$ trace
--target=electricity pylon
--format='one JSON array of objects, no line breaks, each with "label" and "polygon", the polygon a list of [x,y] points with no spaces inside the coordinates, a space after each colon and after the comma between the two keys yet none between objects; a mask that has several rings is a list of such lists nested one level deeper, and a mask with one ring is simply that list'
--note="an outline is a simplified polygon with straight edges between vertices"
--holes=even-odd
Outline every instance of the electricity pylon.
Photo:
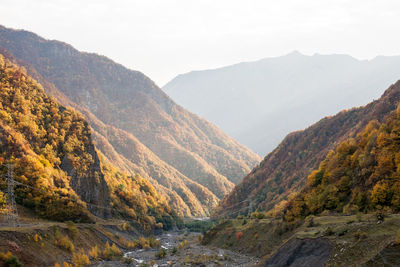
[{"label": "electricity pylon", "polygon": [[15,198],[14,194],[14,190],[15,182],[13,174],[13,165],[11,164],[7,164],[7,175],[6,173],[5,177],[7,180],[7,188],[6,209],[6,221],[9,226],[16,227],[19,225],[18,214]]}]

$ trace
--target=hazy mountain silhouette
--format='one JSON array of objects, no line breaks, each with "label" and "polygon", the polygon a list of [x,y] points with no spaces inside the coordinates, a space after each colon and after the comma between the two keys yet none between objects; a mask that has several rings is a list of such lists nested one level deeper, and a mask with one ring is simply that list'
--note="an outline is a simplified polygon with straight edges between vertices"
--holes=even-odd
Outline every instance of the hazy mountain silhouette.
[{"label": "hazy mountain silhouette", "polygon": [[378,57],[371,60],[359,60],[346,55],[319,55],[307,56],[295,51],[285,56],[263,59],[258,61],[241,63],[212,70],[196,71],[178,76],[164,86],[163,90],[175,100],[178,104],[214,123],[237,140],[263,156],[274,149],[285,136],[292,131],[303,129],[326,115],[332,115],[343,109],[363,105],[379,97],[388,86],[400,77],[400,56]]},{"label": "hazy mountain silhouette", "polygon": [[245,177],[241,183],[236,186],[232,192],[219,203],[216,214],[221,215],[231,215],[236,216],[239,212],[244,213],[257,209],[262,210],[269,210],[282,201],[288,199],[291,194],[300,191],[306,183],[308,175],[319,166],[330,150],[334,150],[341,142],[354,137],[363,130],[366,125],[373,120],[381,122],[398,107],[400,100],[400,80],[395,85],[390,86],[380,98],[363,107],[355,108],[340,112],[334,116],[326,117],[304,130],[291,133],[270,153],[266,156],[264,160]]}]

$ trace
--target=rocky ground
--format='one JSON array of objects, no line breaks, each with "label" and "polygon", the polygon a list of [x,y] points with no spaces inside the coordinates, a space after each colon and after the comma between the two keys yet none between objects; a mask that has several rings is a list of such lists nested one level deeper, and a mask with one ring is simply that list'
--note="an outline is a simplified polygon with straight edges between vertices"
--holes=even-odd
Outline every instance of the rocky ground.
[{"label": "rocky ground", "polygon": [[[167,232],[157,237],[161,244],[161,248],[160,249],[140,249],[126,252],[125,255],[125,260],[110,262],[111,261],[97,263],[96,266],[180,266],[255,266],[258,262],[258,258],[248,256],[227,250],[200,245],[199,238],[199,234],[184,232]],[[156,255],[161,249],[165,249],[167,255],[163,258],[157,258]],[[178,250],[173,254],[174,247]]]}]

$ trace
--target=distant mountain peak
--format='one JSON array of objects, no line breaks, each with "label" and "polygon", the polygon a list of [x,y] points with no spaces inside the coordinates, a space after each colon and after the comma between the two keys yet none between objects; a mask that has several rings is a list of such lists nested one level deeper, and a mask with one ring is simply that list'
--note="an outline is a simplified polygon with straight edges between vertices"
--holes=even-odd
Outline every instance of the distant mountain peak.
[{"label": "distant mountain peak", "polygon": [[285,55],[274,57],[266,57],[257,61],[239,63],[216,69],[205,70],[177,76],[162,88],[175,101],[184,107],[214,123],[230,135],[260,155],[264,155],[273,150],[288,133],[296,130],[303,129],[323,117],[334,114],[343,109],[364,105],[380,96],[385,88],[400,78],[400,57],[390,57],[367,61],[358,59],[348,55],[329,53],[303,54],[297,49]]},{"label": "distant mountain peak", "polygon": [[293,51],[287,54],[286,56],[306,56],[297,50],[293,50]]}]

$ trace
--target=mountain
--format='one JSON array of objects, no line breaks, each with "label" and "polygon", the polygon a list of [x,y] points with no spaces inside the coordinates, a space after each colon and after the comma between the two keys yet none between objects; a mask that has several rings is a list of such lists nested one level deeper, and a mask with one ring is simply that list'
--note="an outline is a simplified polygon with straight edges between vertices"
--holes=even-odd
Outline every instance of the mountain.
[{"label": "mountain", "polygon": [[109,162],[125,171],[140,175],[149,180],[181,216],[206,216],[222,197],[230,191],[259,161],[258,156],[221,131],[214,125],[176,105],[170,98],[147,77],[139,72],[130,70],[103,56],[78,51],[71,46],[62,42],[46,40],[30,32],[0,27],[0,47],[30,74],[42,84],[46,93],[52,96],[64,105],[73,107],[83,114],[91,126],[97,147]]},{"label": "mountain", "polygon": [[400,100],[400,80],[387,89],[381,98],[365,106],[343,111],[334,116],[325,118],[304,130],[291,133],[280,143],[278,147],[265,157],[265,159],[244,178],[242,183],[238,184],[232,192],[220,202],[215,214],[219,216],[228,215],[236,215],[240,213],[247,213],[256,209],[263,210],[272,210],[276,204],[285,205],[283,201],[289,199],[297,192],[303,188],[311,171],[317,169],[330,150],[334,150],[341,142],[349,138],[355,138],[370,121],[375,120],[380,124],[396,108]]},{"label": "mountain", "polygon": [[[96,220],[93,215],[107,219],[112,217],[128,219],[140,229],[151,230],[157,227],[171,228],[175,224],[176,215],[164,198],[160,197],[150,182],[138,176],[132,176],[117,169],[104,159],[94,146],[90,127],[81,114],[73,109],[62,106],[46,95],[41,85],[26,73],[25,69],[16,65],[0,54],[0,173],[2,177],[6,170],[4,164],[13,166],[15,179],[17,183],[15,187],[15,198],[17,203],[33,210],[35,215],[43,218],[60,221],[71,220],[85,222],[92,222]],[[0,179],[0,188],[4,192],[8,185],[4,179]],[[5,195],[0,191],[0,200]]]},{"label": "mountain", "polygon": [[315,215],[327,210],[341,213],[353,210],[365,212],[386,209],[396,212],[400,211],[400,127],[400,104],[397,109],[389,114],[382,123],[375,120],[370,121],[364,129],[354,138],[347,139],[337,146],[336,151],[330,151],[319,167],[308,176],[307,184],[300,194],[290,201],[285,210],[285,218],[289,221],[305,217],[311,214]]},{"label": "mountain", "polygon": [[379,56],[371,60],[358,60],[346,55],[318,55],[308,56],[295,52],[284,56],[264,59],[253,62],[247,62],[211,70],[195,71],[178,76],[161,88],[179,104],[217,125],[224,131],[260,155],[265,155],[273,150],[288,133],[305,128],[323,117],[335,114],[343,109],[364,105],[377,98],[383,93],[382,88],[386,88],[400,77],[400,56],[386,57]]}]

